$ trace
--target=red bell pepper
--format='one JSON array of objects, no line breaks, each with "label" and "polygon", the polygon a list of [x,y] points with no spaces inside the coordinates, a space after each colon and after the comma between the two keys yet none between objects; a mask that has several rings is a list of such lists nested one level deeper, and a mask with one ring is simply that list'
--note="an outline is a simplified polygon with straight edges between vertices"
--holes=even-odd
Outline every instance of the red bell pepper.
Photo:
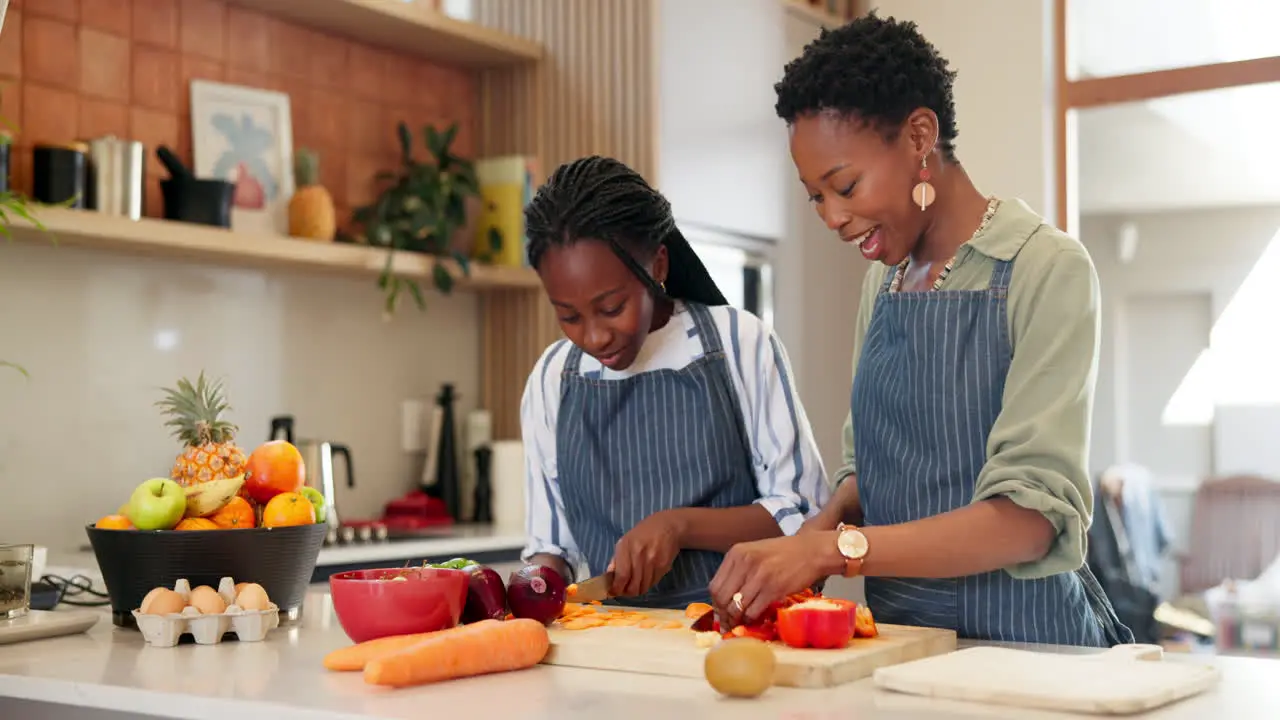
[{"label": "red bell pepper", "polygon": [[857,638],[873,638],[878,636],[878,630],[874,619],[869,607],[860,605],[856,607],[855,624],[854,631]]},{"label": "red bell pepper", "polygon": [[796,603],[778,610],[778,634],[783,642],[794,648],[836,649],[846,647],[854,635],[856,607],[851,608],[849,604],[823,598],[813,598]]}]

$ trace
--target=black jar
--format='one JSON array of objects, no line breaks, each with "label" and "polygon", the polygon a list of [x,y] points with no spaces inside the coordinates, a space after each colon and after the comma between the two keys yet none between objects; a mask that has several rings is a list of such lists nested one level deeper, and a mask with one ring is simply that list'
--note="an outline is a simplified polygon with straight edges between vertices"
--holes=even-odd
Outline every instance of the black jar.
[{"label": "black jar", "polygon": [[33,149],[33,200],[48,204],[61,204],[68,207],[87,208],[88,148],[84,143],[74,142],[65,144],[38,144]]}]

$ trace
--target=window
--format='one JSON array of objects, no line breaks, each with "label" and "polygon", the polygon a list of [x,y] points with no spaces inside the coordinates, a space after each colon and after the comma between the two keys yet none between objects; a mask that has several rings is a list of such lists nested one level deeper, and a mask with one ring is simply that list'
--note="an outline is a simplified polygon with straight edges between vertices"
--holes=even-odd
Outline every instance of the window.
[{"label": "window", "polygon": [[681,230],[730,304],[753,313],[769,324],[773,322],[772,273],[773,242],[765,240],[682,225]]}]

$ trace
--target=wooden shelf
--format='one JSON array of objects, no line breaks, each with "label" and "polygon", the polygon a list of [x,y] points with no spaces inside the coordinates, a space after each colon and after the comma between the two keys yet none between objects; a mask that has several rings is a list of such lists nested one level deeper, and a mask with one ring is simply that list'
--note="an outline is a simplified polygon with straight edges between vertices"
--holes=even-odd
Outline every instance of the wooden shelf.
[{"label": "wooden shelf", "polygon": [[[386,251],[361,245],[312,241],[281,236],[240,233],[209,226],[154,219],[131,220],[88,211],[39,207],[36,216],[50,233],[45,235],[26,222],[14,222],[14,238],[26,241],[177,260],[216,263],[230,266],[287,269],[376,278],[386,262]],[[456,263],[447,260],[446,265],[459,280],[458,288],[478,291],[510,289],[531,290],[541,287],[537,276],[530,269],[471,264],[469,277],[464,277]],[[429,280],[437,260],[418,253],[396,252],[393,262],[394,271],[402,276]]]},{"label": "wooden shelf", "polygon": [[490,29],[473,23],[457,20],[415,4],[389,0],[230,0],[235,4],[317,29],[358,39],[382,48],[400,51],[448,64],[479,69],[515,65],[537,61],[543,57],[543,48],[539,43]]}]

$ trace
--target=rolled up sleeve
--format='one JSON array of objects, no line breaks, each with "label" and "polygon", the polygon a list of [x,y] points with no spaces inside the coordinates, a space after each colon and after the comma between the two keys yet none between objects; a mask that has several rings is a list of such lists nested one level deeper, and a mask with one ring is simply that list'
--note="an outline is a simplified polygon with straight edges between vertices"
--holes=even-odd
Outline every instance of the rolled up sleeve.
[{"label": "rolled up sleeve", "polygon": [[536,554],[549,554],[563,558],[574,572],[579,572],[585,562],[570,531],[556,473],[555,432],[559,393],[559,381],[565,347],[562,341],[548,350],[536,365],[527,382],[520,407],[522,436],[526,470],[525,486],[527,542],[521,554],[522,561],[527,562]]},{"label": "rolled up sleeve", "polygon": [[1012,577],[1030,579],[1076,570],[1084,563],[1087,531],[1092,519],[1092,489],[1087,470],[1088,448],[1100,342],[1100,293],[1096,270],[1084,247],[1071,243],[1046,256],[1043,262],[1015,269],[1009,299],[1012,357],[1003,394],[1003,406],[988,439],[987,462],[977,478],[974,502],[1005,496],[1021,507],[1038,511],[1051,522],[1057,534],[1051,548],[1042,559],[1005,568]]},{"label": "rolled up sleeve", "polygon": [[791,535],[798,531],[806,518],[815,515],[828,500],[830,495],[824,468],[809,421],[795,387],[794,377],[783,345],[774,332],[758,320],[738,314],[731,334],[739,336],[743,350],[743,378],[746,405],[745,411],[750,429],[754,470],[760,498],[755,502],[770,513],[784,534]]}]

